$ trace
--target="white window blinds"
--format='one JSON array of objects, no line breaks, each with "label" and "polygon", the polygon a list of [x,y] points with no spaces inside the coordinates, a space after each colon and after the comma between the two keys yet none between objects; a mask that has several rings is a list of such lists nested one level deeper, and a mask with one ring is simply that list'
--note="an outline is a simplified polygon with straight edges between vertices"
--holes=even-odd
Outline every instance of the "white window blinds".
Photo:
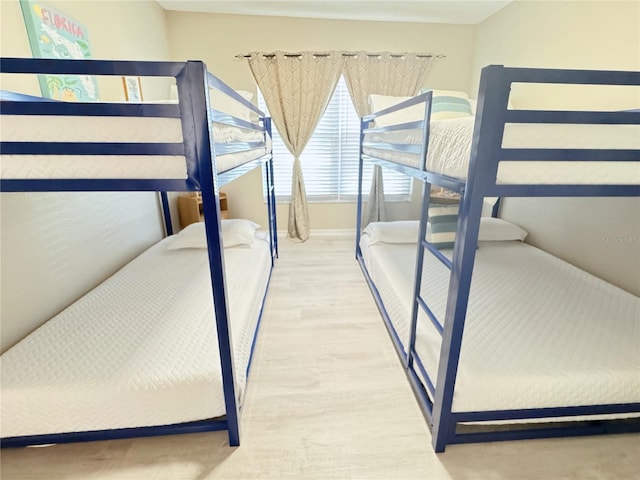
[{"label": "white window blinds", "polygon": [[[352,104],[344,78],[340,78],[329,104],[315,131],[300,158],[308,201],[313,202],[352,202],[356,200],[358,187],[358,164],[360,121]],[[274,177],[276,195],[280,201],[289,201],[291,194],[291,184],[293,157],[288,151],[274,125],[273,136]],[[385,198],[392,201],[409,200],[411,192],[411,179],[405,175],[384,168],[384,180]],[[363,189],[364,196],[368,194],[371,183],[372,165],[365,161]],[[267,111],[262,94],[258,90],[258,104],[263,111]]]}]

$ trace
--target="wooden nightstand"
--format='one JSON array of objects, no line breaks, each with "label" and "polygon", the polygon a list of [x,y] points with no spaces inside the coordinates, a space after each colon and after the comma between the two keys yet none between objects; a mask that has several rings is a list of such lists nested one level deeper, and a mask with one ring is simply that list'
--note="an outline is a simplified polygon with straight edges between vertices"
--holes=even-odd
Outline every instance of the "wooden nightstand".
[{"label": "wooden nightstand", "polygon": [[[184,228],[190,224],[204,220],[202,201],[202,197],[200,192],[194,192],[189,194],[178,196],[178,206],[181,228]],[[220,192],[220,202],[221,218],[226,219],[228,218],[228,206],[226,193]]]}]

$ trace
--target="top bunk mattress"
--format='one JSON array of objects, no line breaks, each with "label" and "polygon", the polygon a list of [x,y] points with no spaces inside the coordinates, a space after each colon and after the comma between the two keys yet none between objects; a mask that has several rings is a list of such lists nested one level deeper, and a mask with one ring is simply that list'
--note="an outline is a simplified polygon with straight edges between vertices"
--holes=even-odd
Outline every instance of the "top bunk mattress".
[{"label": "top bunk mattress", "polygon": [[[1,358],[2,400],[0,407],[1,432],[4,437],[162,425],[214,418],[225,414],[219,353],[214,315],[207,250],[200,248],[168,249],[176,236],[166,238],[143,253],[111,277],[3,354]],[[243,396],[254,335],[270,274],[271,258],[268,240],[258,236],[252,244],[225,249],[225,265],[238,399]]]},{"label": "top bunk mattress", "polygon": [[[556,148],[597,149],[625,149],[640,150],[640,125],[590,125],[568,124],[505,124],[502,148],[537,148],[552,149]],[[500,161],[498,171],[497,184],[585,184],[640,185],[640,162],[605,161],[599,162],[563,161],[543,161]],[[474,127],[475,117],[468,117],[430,121],[430,134],[426,166],[426,170],[463,180],[467,178]],[[363,142],[417,145],[425,143],[421,129],[392,132],[366,134]],[[363,154],[420,169],[422,164],[420,154],[388,150],[364,145]]]},{"label": "top bunk mattress", "polygon": [[[180,118],[97,116],[66,116],[63,123],[58,116],[36,115],[2,115],[0,133],[3,142],[36,142],[55,143],[66,142],[93,143],[97,142],[130,144],[183,143],[182,125]],[[179,155],[8,155],[1,156],[1,179],[187,179],[186,156]],[[214,142],[218,144],[265,143],[264,131],[247,129],[215,122],[213,126]],[[214,156],[217,173],[222,173],[235,167],[264,156],[270,149],[268,143],[262,147]]]}]

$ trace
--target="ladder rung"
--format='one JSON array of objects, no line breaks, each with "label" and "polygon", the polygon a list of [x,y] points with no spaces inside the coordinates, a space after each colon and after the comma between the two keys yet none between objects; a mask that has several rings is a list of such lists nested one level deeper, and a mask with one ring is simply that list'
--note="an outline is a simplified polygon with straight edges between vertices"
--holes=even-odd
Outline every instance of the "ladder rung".
[{"label": "ladder rung", "polygon": [[426,382],[426,386],[434,399],[435,396],[435,388],[429,376],[424,367],[420,358],[414,348],[413,353],[413,357],[419,369],[422,376]]},{"label": "ladder rung", "polygon": [[419,295],[416,299],[418,303],[422,308],[430,319],[432,323],[436,329],[441,336],[443,333],[443,327],[438,320],[426,303]]},{"label": "ladder rung", "polygon": [[427,249],[450,270],[452,270],[452,262],[447,257],[442,254],[440,250],[439,250],[430,243],[425,240],[422,240],[421,243],[422,246]]}]

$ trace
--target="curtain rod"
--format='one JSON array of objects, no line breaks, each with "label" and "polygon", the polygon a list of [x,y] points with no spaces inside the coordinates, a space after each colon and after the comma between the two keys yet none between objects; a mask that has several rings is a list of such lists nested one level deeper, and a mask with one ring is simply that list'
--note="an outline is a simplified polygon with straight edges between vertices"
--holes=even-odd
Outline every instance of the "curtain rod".
[{"label": "curtain rod", "polygon": [[[416,54],[416,57],[421,58],[446,58],[446,56],[441,54],[434,55],[432,54]],[[341,54],[344,57],[355,57],[361,53],[355,52],[351,53],[349,52],[345,52]],[[284,56],[287,57],[299,57],[303,55],[300,53],[285,53]],[[313,55],[317,57],[327,57],[331,55],[330,53],[314,53]],[[369,57],[379,57],[383,55],[382,53],[365,53]],[[239,54],[234,57],[239,58],[249,58],[252,56],[249,54]],[[408,54],[390,54],[390,57],[396,58],[400,58],[405,56]],[[275,54],[263,54],[261,55],[267,58],[271,58],[275,56]]]}]

